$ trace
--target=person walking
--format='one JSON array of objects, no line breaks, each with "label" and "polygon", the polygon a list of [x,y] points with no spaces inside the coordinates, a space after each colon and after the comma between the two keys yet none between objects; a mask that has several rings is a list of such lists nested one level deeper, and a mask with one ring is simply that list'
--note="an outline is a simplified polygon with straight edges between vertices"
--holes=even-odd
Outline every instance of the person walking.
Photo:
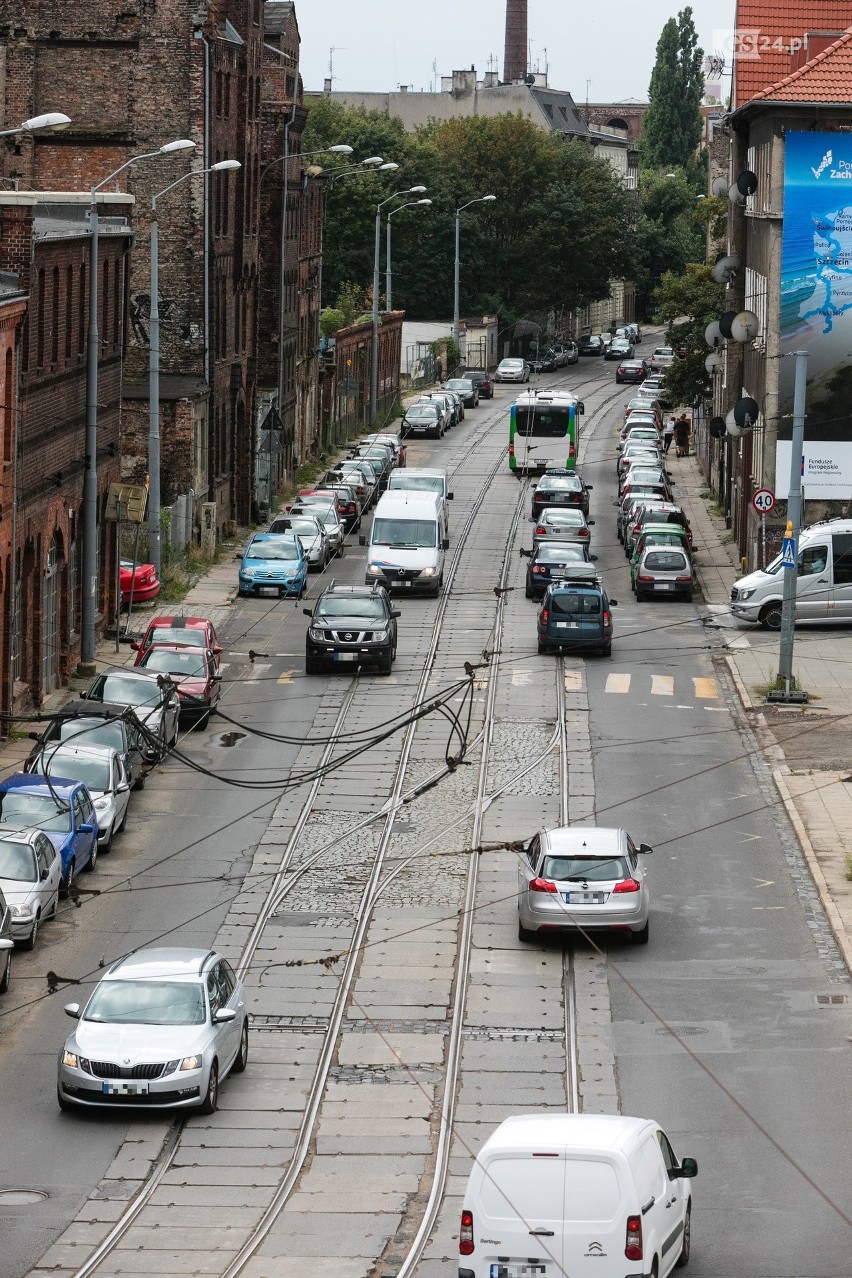
[{"label": "person walking", "polygon": [[675,422],[674,431],[676,451],[676,457],[684,457],[688,455],[689,448],[690,423],[685,413],[681,413]]},{"label": "person walking", "polygon": [[674,436],[676,423],[673,415],[666,424],[664,432],[664,454],[668,454]]}]

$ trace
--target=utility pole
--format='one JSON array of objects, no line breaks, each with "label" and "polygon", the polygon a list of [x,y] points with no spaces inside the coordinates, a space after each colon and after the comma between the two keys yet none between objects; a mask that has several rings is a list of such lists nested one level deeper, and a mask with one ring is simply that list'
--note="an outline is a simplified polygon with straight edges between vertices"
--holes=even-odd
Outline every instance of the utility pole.
[{"label": "utility pole", "polygon": [[806,400],[807,365],[808,355],[806,351],[796,351],[794,357],[796,362],[795,372],[793,416],[788,504],[788,521],[784,541],[784,573],[778,680],[784,682],[784,687],[768,694],[767,701],[802,704],[807,701],[807,694],[793,689],[793,656],[798,568],[797,554],[801,523],[801,490]]}]

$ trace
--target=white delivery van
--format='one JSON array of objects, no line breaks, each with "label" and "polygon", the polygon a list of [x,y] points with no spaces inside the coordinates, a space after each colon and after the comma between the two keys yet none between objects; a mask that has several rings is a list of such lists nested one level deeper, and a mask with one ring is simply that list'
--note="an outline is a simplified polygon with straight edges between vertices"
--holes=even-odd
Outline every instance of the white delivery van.
[{"label": "white delivery van", "polygon": [[667,1137],[654,1121],[631,1116],[552,1113],[509,1117],[499,1126],[478,1154],[468,1182],[461,1215],[459,1278],[637,1278],[655,1273],[662,1278],[689,1257],[692,1198],[690,1179],[698,1173],[694,1159],[677,1160]]},{"label": "white delivery van", "polygon": [[[835,519],[812,525],[802,531],[798,541],[796,596],[796,622],[831,622],[852,623],[852,519]],[[738,580],[731,589],[731,612],[735,617],[776,630],[780,628],[785,574],[794,570],[784,568],[780,554],[763,570],[758,570]]]},{"label": "white delivery van", "polygon": [[444,530],[443,500],[438,493],[401,490],[383,494],[376,506],[368,542],[365,536],[359,538],[360,544],[368,544],[366,584],[378,582],[390,590],[421,591],[439,595],[443,582],[444,552],[450,546]]},{"label": "white delivery van", "polygon": [[391,472],[387,491],[396,492],[402,490],[433,493],[441,497],[441,502],[445,537],[449,536],[449,527],[447,502],[453,499],[453,493],[448,490],[448,480],[446,471],[440,469],[405,467]]}]

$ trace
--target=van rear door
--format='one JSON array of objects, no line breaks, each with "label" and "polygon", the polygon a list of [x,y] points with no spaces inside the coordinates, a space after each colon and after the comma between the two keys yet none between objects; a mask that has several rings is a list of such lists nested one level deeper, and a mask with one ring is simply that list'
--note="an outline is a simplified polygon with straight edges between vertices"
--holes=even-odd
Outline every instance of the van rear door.
[{"label": "van rear door", "polygon": [[469,1194],[466,1204],[473,1212],[474,1253],[468,1258],[477,1278],[562,1278],[565,1273],[562,1250],[563,1212],[565,1181],[565,1159],[561,1153],[496,1153],[482,1169],[477,1191]]},{"label": "van rear door", "polygon": [[592,1274],[599,1278],[621,1278],[633,1268],[625,1259],[625,1240],[626,1204],[615,1162],[605,1157],[585,1152],[580,1159],[569,1154],[565,1161],[565,1185],[563,1239],[563,1273],[574,1278]]}]

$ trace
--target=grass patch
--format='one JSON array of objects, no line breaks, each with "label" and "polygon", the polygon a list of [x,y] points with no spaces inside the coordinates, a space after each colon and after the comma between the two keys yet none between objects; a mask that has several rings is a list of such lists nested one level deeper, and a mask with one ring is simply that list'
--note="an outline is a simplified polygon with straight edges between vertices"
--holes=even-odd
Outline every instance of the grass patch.
[{"label": "grass patch", "polygon": [[852,882],[852,852],[846,852],[844,855],[844,863],[845,867],[844,872],[844,876],[847,881]]},{"label": "grass patch", "polygon": [[161,575],[161,589],[158,599],[166,602],[181,603],[191,588],[214,566],[234,550],[234,541],[223,541],[218,544],[212,556],[205,555],[197,545],[190,544],[181,558],[163,565]]},{"label": "grass patch", "polygon": [[[763,684],[755,685],[753,690],[764,700],[770,692],[784,692],[786,687],[785,681],[781,676],[777,675],[773,680]],[[797,678],[792,677],[789,684],[791,692],[801,693],[804,691]],[[806,693],[804,694],[810,698],[810,694]]]}]

